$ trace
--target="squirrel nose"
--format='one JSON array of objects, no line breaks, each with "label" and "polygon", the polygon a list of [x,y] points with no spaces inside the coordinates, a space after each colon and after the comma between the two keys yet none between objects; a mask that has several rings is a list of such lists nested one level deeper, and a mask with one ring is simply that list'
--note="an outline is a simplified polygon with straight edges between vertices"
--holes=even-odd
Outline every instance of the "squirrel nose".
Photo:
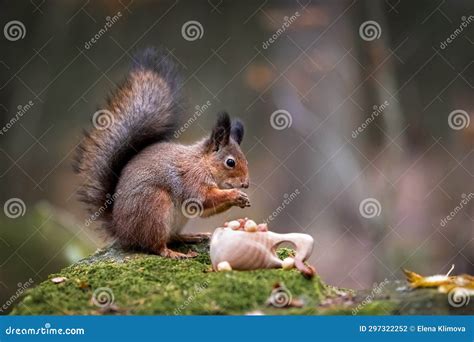
[{"label": "squirrel nose", "polygon": [[249,186],[249,182],[245,182],[241,184],[241,187],[244,188],[248,188]]}]

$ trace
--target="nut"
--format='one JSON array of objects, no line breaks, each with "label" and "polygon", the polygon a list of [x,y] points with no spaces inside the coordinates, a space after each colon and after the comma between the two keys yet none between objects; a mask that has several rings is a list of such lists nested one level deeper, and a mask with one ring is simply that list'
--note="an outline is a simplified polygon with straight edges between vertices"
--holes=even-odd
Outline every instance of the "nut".
[{"label": "nut", "polygon": [[233,230],[238,230],[240,227],[240,222],[236,220],[234,220],[229,222],[228,221],[227,227],[232,229]]},{"label": "nut", "polygon": [[255,221],[251,220],[247,220],[244,227],[244,230],[248,232],[256,232],[257,230],[257,225]]},{"label": "nut", "polygon": [[232,269],[231,265],[226,261],[222,261],[224,262],[220,262],[217,266],[217,270],[220,272],[224,272],[231,271]]},{"label": "nut", "polygon": [[282,261],[282,268],[285,270],[289,270],[295,267],[295,262],[294,258],[288,257]]}]

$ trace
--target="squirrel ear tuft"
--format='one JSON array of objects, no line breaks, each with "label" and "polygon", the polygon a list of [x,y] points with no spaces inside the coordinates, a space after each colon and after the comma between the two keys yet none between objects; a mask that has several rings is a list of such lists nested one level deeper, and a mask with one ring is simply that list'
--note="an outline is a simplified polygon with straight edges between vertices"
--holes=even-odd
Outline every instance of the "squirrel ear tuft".
[{"label": "squirrel ear tuft", "polygon": [[227,112],[220,112],[217,119],[216,123],[212,131],[211,136],[209,140],[209,150],[213,151],[217,151],[220,147],[228,144],[231,132],[231,121],[229,116]]},{"label": "squirrel ear tuft", "polygon": [[242,123],[239,119],[234,119],[232,122],[231,127],[231,131],[230,135],[232,138],[234,140],[240,145],[243,139],[244,133],[244,127]]}]

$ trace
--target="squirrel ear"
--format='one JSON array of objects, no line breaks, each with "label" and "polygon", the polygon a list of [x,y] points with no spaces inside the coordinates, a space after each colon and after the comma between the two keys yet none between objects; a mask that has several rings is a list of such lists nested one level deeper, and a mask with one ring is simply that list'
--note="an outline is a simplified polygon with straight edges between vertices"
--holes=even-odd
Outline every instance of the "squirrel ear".
[{"label": "squirrel ear", "polygon": [[231,130],[231,122],[229,116],[227,112],[220,112],[217,119],[216,123],[212,131],[211,136],[209,140],[209,147],[208,145],[210,151],[217,151],[220,147],[228,144],[230,136]]},{"label": "squirrel ear", "polygon": [[244,133],[244,127],[242,123],[239,119],[236,119],[232,121],[231,127],[231,131],[230,136],[240,145],[243,139]]}]

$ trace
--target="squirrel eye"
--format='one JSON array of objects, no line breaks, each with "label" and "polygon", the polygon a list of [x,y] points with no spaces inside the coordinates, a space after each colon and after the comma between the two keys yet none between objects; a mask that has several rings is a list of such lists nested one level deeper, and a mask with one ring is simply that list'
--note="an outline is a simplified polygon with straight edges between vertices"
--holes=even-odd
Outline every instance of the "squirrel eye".
[{"label": "squirrel eye", "polygon": [[225,162],[226,167],[230,168],[234,168],[236,164],[235,160],[232,158],[227,158]]}]

